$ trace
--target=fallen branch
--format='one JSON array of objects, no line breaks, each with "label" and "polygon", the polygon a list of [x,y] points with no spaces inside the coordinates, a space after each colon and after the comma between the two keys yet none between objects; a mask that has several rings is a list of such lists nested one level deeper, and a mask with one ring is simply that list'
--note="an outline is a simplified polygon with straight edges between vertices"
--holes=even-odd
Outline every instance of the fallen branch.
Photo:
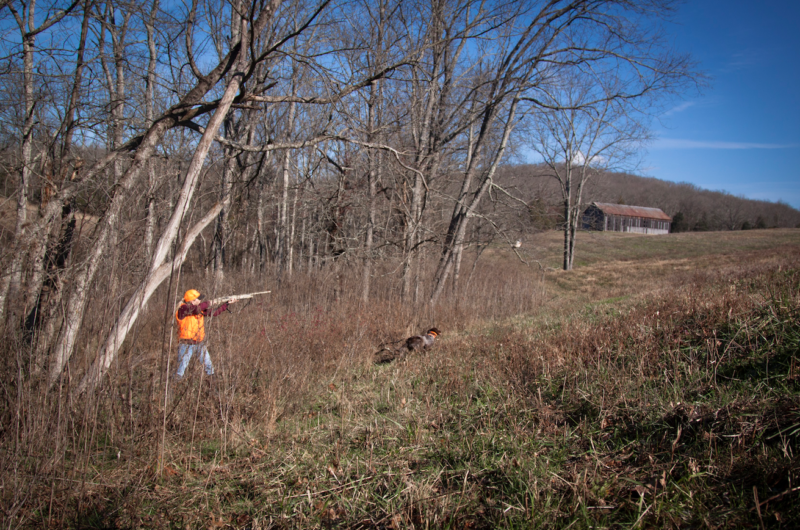
[{"label": "fallen branch", "polygon": [[753,511],[760,508],[765,505],[784,496],[794,492],[800,490],[800,485],[795,487],[787,490],[781,493],[775,495],[757,504],[758,505],[749,511]]}]

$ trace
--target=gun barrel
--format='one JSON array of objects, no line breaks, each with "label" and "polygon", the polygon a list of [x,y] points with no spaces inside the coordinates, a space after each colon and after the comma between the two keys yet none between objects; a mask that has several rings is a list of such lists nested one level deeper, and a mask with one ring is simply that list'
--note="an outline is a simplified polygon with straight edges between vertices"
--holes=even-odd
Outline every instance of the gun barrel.
[{"label": "gun barrel", "polygon": [[213,299],[209,302],[213,305],[221,303],[235,301],[240,300],[249,299],[257,295],[266,294],[271,293],[271,291],[265,291],[261,292],[257,292],[235,295],[230,295]]}]

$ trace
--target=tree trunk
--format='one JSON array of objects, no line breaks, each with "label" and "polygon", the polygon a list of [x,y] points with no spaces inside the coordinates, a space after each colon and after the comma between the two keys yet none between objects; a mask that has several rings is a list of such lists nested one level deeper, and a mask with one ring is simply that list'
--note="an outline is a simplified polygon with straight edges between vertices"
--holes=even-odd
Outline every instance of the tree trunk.
[{"label": "tree trunk", "polygon": [[[377,183],[381,166],[379,153],[371,149],[368,153],[367,184],[367,224],[365,233],[364,252],[362,271],[362,284],[361,301],[366,304],[369,300],[370,294],[373,258],[374,234],[376,221],[377,195]],[[376,132],[380,122],[379,114],[382,103],[379,83],[375,80],[370,87],[370,97],[368,101],[368,113],[367,122],[368,132],[367,139],[371,143],[375,140]]]},{"label": "tree trunk", "polygon": [[[159,4],[159,0],[153,0],[148,20],[146,21],[147,41],[149,57],[145,95],[146,118],[148,127],[152,126],[155,116],[155,91],[156,75],[157,53],[155,37],[155,18]],[[156,226],[156,199],[155,195],[156,181],[156,167],[155,160],[151,158],[148,162],[148,181],[146,201],[146,222],[144,247],[145,245],[145,258],[148,262],[152,257]]]},{"label": "tree trunk", "polygon": [[267,260],[267,245],[266,241],[267,237],[264,216],[265,200],[267,187],[263,175],[258,175],[258,196],[256,216],[257,216],[257,236],[256,234],[258,249],[258,268],[261,272],[265,269]]},{"label": "tree trunk", "polygon": [[[225,269],[227,265],[227,259],[226,255],[229,236],[229,217],[231,206],[231,197],[234,174],[236,170],[236,158],[232,150],[225,148],[226,159],[223,171],[220,193],[221,210],[215,225],[213,250],[214,254],[214,267],[215,283],[220,286],[224,279]],[[230,137],[233,130],[232,117],[228,116],[225,121],[226,136]]]},{"label": "tree trunk", "polygon": [[[468,203],[458,206],[449,227],[442,258],[440,260],[434,278],[434,288],[429,300],[429,304],[435,304],[443,291],[455,261],[455,249],[463,246],[468,223],[483,197],[493,184],[493,177],[502,159],[511,133],[515,127],[516,111],[519,101],[515,96],[511,102],[500,143],[488,167],[483,174],[479,188],[472,195]],[[486,136],[479,133],[479,138],[476,142],[475,157],[481,149],[482,139]],[[494,121],[494,110],[488,109],[485,121]],[[473,163],[467,171],[475,171],[474,164],[477,160],[473,158]],[[488,129],[488,124],[484,124],[483,130]],[[467,175],[467,179],[472,180],[471,176]]]},{"label": "tree trunk", "polygon": [[401,297],[403,301],[411,301],[411,296],[413,291],[415,263],[417,255],[418,229],[422,207],[423,197],[423,191],[421,175],[414,173],[414,183],[411,190],[411,203],[408,211],[404,241],[404,248],[405,258],[402,276],[403,279]]},{"label": "tree trunk", "polygon": [[457,294],[458,283],[459,279],[464,247],[463,243],[453,250],[455,255],[454,261],[452,283],[452,291],[454,295]]},{"label": "tree trunk", "polygon": [[21,162],[20,180],[17,195],[15,237],[16,245],[12,254],[11,264],[0,285],[0,322],[4,321],[7,300],[15,298],[20,289],[24,259],[27,249],[20,245],[26,238],[28,210],[28,197],[32,168],[34,162],[32,154],[34,115],[34,92],[33,79],[34,59],[33,55],[36,35],[28,35],[25,30],[25,25],[33,22],[33,9],[27,14],[31,19],[24,22],[17,20],[23,35],[22,41],[23,51],[23,89],[25,105],[24,123],[22,129]]},{"label": "tree trunk", "polygon": [[564,238],[563,257],[562,264],[563,270],[567,271],[570,270],[570,258],[571,240],[570,233],[572,222],[571,223],[572,215],[572,206],[569,185],[566,186],[567,194],[564,198],[563,202],[564,220]]},{"label": "tree trunk", "polygon": [[[276,244],[276,263],[279,276],[289,268],[287,261],[288,257],[289,236],[288,221],[289,194],[291,161],[292,150],[286,149],[283,154],[282,168],[281,195],[279,206],[277,239]],[[289,103],[288,116],[286,122],[285,138],[287,142],[291,140],[293,134],[296,111],[296,102]],[[292,75],[292,98],[297,95],[298,84],[297,77],[298,73],[295,68]]]},{"label": "tree trunk", "polygon": [[[218,214],[222,205],[218,203],[192,230],[191,242],[187,234],[186,243],[171,264],[165,263],[168,252],[178,235],[179,228],[199,183],[201,172],[209,150],[219,129],[226,117],[231,105],[241,86],[242,74],[241,70],[235,70],[215,112],[199,142],[191,162],[177,203],[172,215],[159,241],[147,276],[142,282],[128,302],[107,337],[103,348],[78,388],[78,393],[95,388],[113,362],[129,331],[135,323],[141,308],[147,301],[160,283],[169,276],[171,270],[180,267],[193,241],[206,225]],[[51,385],[56,382],[51,372]]]},{"label": "tree trunk", "polygon": [[[97,238],[93,243],[92,249],[81,269],[76,274],[73,292],[66,305],[66,316],[56,344],[50,371],[50,385],[54,384],[58,379],[73,351],[85,310],[89,286],[106,251],[108,243],[117,229],[118,219],[123,206],[129,199],[128,192],[137,181],[144,165],[151,158],[157,143],[163,138],[164,134],[182,119],[190,119],[197,112],[194,107],[208,91],[212,89],[239,58],[239,54],[244,52],[240,42],[231,51],[228,56],[207,75],[199,79],[197,85],[187,93],[182,100],[171,108],[146,131],[136,142],[136,152],[125,175],[118,184],[107,208],[97,227]],[[203,161],[194,158],[187,174],[187,180],[197,179]],[[160,246],[155,249],[154,262],[161,263],[169,250],[169,246]],[[103,167],[121,153],[117,152],[98,163],[98,167]],[[180,219],[170,221],[166,231],[177,230],[174,226]],[[175,212],[184,213],[188,204],[183,204],[182,208],[176,208]],[[60,195],[69,196],[74,190],[62,190]],[[239,84],[237,75],[235,85]],[[218,111],[213,117],[220,116]],[[90,173],[95,174],[95,168]]]},{"label": "tree trunk", "polygon": [[[464,213],[464,207],[467,196],[471,186],[473,177],[472,164],[474,159],[476,138],[474,132],[474,125],[470,124],[468,132],[467,155],[465,163],[466,171],[453,213],[451,220],[451,224],[459,219]],[[463,250],[463,243],[454,247],[454,251],[456,255],[454,267],[452,288],[454,294],[457,289],[458,278],[460,273],[460,267]]]},{"label": "tree trunk", "polygon": [[50,348],[54,334],[63,317],[61,304],[63,296],[64,276],[70,276],[69,269],[71,262],[72,250],[76,225],[75,207],[71,204],[67,204],[62,208],[61,219],[62,226],[57,244],[45,266],[48,267],[48,275],[46,283],[41,290],[36,309],[43,326],[37,326],[36,343],[36,374],[45,367],[46,355]]},{"label": "tree trunk", "polygon": [[301,189],[299,187],[294,189],[294,194],[292,202],[292,210],[290,218],[290,222],[287,246],[287,274],[291,277],[293,270],[294,239],[295,235],[296,224],[297,204]]}]

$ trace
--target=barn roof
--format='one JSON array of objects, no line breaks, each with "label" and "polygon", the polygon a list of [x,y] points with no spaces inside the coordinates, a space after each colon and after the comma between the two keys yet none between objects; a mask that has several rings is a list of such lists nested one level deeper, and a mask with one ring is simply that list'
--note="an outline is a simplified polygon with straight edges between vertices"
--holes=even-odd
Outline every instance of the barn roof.
[{"label": "barn roof", "polygon": [[594,202],[595,205],[606,214],[634,217],[671,221],[673,219],[658,208],[642,207],[605,203]]}]

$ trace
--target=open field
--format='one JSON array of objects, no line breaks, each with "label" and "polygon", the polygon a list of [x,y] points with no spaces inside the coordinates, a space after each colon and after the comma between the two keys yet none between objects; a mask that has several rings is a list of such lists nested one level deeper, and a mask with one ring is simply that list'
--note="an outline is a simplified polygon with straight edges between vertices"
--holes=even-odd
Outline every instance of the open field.
[{"label": "open field", "polygon": [[[509,250],[487,250],[475,276],[490,271],[544,294],[529,312],[491,319],[480,319],[481,298],[465,309],[434,314],[445,335],[430,353],[387,365],[372,365],[371,358],[382,332],[403,328],[377,310],[349,313],[355,330],[344,330],[322,311],[314,322],[271,312],[271,327],[236,346],[243,359],[230,364],[215,385],[208,385],[197,370],[192,379],[172,389],[165,410],[140,387],[127,382],[125,369],[117,373],[105,400],[75,405],[70,427],[82,443],[36,455],[6,443],[4,459],[17,458],[16,465],[3,467],[2,503],[7,525],[104,528],[794,528],[800,514],[800,357],[800,230],[678,234],[664,237],[581,233],[574,272],[546,271],[519,263]],[[547,232],[525,241],[522,256],[553,268],[559,264],[560,238]],[[303,351],[319,357],[314,369],[304,376],[291,361]],[[254,351],[275,351],[282,362],[263,372]],[[263,377],[289,381],[279,393],[259,391]],[[153,407],[154,422],[137,419],[144,408]],[[279,329],[286,323],[291,336],[278,346]]]},{"label": "open field", "polygon": [[[770,230],[757,230],[718,232],[688,232],[659,236],[605,232],[578,232],[578,238],[575,267],[579,267],[612,261],[639,261],[645,259],[668,260],[706,257],[713,260],[715,256],[730,256],[745,252],[774,249],[784,246],[795,246],[800,244],[800,229],[772,229]],[[529,247],[533,255],[541,255],[543,262],[552,267],[558,267],[563,249],[563,234],[552,231],[531,236]]]}]

